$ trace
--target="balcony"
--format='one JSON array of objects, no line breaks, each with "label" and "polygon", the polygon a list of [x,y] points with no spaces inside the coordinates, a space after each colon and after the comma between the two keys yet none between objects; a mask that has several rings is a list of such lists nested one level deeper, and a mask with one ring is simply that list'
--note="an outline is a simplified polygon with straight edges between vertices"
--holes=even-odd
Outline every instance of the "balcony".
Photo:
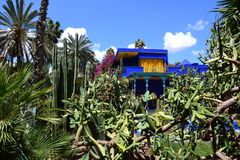
[{"label": "balcony", "polygon": [[131,75],[133,73],[142,73],[143,71],[143,67],[139,66],[124,66],[123,69],[122,75],[123,77],[127,77]]},{"label": "balcony", "polygon": [[165,73],[165,68],[161,67],[162,68],[146,68],[145,67],[144,72],[157,73]]}]

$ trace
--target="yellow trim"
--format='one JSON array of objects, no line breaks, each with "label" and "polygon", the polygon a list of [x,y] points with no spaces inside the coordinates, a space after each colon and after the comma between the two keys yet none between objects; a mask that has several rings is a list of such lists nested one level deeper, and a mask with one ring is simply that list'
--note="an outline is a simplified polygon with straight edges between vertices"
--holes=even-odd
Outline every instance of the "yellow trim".
[{"label": "yellow trim", "polygon": [[137,56],[138,52],[119,52],[116,58],[116,61],[120,61],[121,58],[129,58]]}]

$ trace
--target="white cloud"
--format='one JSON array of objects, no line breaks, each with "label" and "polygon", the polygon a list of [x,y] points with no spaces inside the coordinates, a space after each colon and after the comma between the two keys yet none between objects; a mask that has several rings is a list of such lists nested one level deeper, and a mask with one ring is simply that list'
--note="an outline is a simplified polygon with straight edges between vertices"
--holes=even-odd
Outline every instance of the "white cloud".
[{"label": "white cloud", "polygon": [[104,49],[103,51],[97,50],[93,50],[95,54],[95,58],[100,62],[101,62],[106,52],[105,51]]},{"label": "white cloud", "polygon": [[[60,38],[60,41],[64,39],[64,38],[68,38],[68,36],[69,34],[73,36],[74,38],[75,36],[75,34],[82,35],[87,35],[87,32],[85,28],[77,28],[69,27],[65,29]],[[63,46],[62,42],[60,42],[56,45],[58,45],[58,47],[63,47]]]},{"label": "white cloud", "polygon": [[198,20],[194,25],[190,24],[188,24],[188,29],[197,30],[195,31],[202,30],[207,26],[209,22],[207,21],[202,20]]},{"label": "white cloud", "polygon": [[98,62],[101,62],[104,56],[105,55],[108,48],[112,48],[116,54],[117,48],[115,46],[111,46],[109,47],[104,50],[99,50],[100,46],[100,45],[99,43],[99,47],[94,49],[93,50],[95,54],[96,59],[100,61]]},{"label": "white cloud", "polygon": [[80,35],[87,35],[87,32],[85,28],[75,28],[70,27],[66,28],[62,34],[60,39],[68,38],[68,34],[72,35],[74,37],[76,33]]},{"label": "white cloud", "polygon": [[135,48],[135,44],[133,43],[131,44],[130,45],[129,43],[128,48]]},{"label": "white cloud", "polygon": [[193,55],[198,56],[201,54],[204,54],[205,52],[203,49],[201,50],[193,50],[192,53]]},{"label": "white cloud", "polygon": [[94,43],[92,47],[93,51],[95,49],[99,49],[101,45],[100,43]]},{"label": "white cloud", "polygon": [[187,48],[189,48],[196,44],[197,43],[197,39],[192,36],[190,32],[185,33],[181,32],[178,32],[174,34],[170,32],[166,32],[164,38],[164,49],[169,49],[167,50],[171,53],[175,53]]},{"label": "white cloud", "polygon": [[[135,44],[133,43],[131,44],[130,45],[129,43],[128,48],[135,48]],[[146,49],[149,47],[145,46],[143,47]]]}]

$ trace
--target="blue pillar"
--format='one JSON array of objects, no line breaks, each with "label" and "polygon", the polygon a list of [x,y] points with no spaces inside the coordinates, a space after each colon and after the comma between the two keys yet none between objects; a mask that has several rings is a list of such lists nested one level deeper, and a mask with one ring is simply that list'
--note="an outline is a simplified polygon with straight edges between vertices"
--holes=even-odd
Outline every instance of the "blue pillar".
[{"label": "blue pillar", "polygon": [[162,78],[163,88],[163,95],[165,93],[166,83],[166,79],[164,78]]},{"label": "blue pillar", "polygon": [[149,86],[149,79],[145,79],[145,83],[146,91],[147,93]]},{"label": "blue pillar", "polygon": [[133,88],[134,93],[136,94],[136,77],[134,77],[134,81]]}]

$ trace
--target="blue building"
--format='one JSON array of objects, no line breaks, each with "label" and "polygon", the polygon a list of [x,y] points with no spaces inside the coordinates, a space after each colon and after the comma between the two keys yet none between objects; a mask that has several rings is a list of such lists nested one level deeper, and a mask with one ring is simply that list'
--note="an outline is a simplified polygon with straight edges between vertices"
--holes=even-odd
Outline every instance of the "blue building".
[{"label": "blue building", "polygon": [[[155,93],[158,97],[163,94],[165,88],[169,82],[168,78],[170,74],[174,73],[181,74],[187,72],[188,68],[193,69],[200,73],[207,71],[207,65],[190,64],[186,60],[181,64],[169,67],[168,66],[168,51],[163,49],[144,49],[136,48],[132,49],[128,48],[118,48],[115,58],[115,64],[121,68],[122,73],[122,77],[126,77],[126,78],[130,79],[131,83],[130,88],[138,95],[144,94],[147,90],[148,91]],[[184,72],[180,72],[183,65],[184,67]]]},{"label": "blue building", "polygon": [[204,72],[206,72],[208,69],[207,65],[201,65],[197,63],[190,63],[188,60],[184,59],[180,64],[176,65],[168,66],[168,73],[177,73],[178,75],[185,74],[187,73],[189,69],[193,70],[201,74]]}]

